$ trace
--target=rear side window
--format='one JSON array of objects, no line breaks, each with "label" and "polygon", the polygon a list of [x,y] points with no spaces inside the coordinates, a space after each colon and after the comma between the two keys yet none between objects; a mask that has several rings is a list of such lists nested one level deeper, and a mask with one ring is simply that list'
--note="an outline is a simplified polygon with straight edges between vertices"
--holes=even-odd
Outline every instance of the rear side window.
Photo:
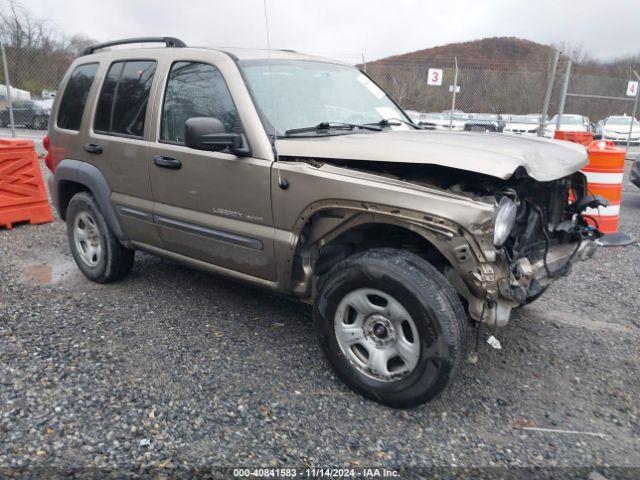
[{"label": "rear side window", "polygon": [[111,65],[103,83],[102,90],[98,100],[94,123],[94,130],[104,132],[109,132],[111,128],[111,120],[113,103],[115,90],[125,62],[118,62]]},{"label": "rear side window", "polygon": [[187,119],[194,117],[215,117],[222,121],[227,132],[231,132],[240,130],[238,115],[231,96],[221,72],[214,66],[207,64],[195,62],[177,62],[172,65],[167,83],[161,118],[161,140],[184,143],[184,125]]},{"label": "rear side window", "polygon": [[97,62],[88,64],[80,65],[74,69],[65,88],[60,104],[57,117],[57,127],[72,130],[79,130],[86,101],[98,67]]},{"label": "rear side window", "polygon": [[116,62],[112,63],[106,76],[98,102],[94,124],[94,131],[101,133],[123,135],[141,138],[144,132],[145,119],[150,89],[156,68],[156,61],[137,61]]}]

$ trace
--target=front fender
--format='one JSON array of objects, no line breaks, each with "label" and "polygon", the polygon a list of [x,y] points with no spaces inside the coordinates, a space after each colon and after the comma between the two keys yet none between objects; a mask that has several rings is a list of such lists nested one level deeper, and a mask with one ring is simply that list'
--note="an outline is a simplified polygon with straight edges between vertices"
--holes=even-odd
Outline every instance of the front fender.
[{"label": "front fender", "polygon": [[[405,229],[418,235],[435,250],[476,289],[484,287],[482,284],[474,285],[476,279],[468,272],[479,272],[481,263],[487,262],[483,251],[473,235],[466,231],[459,225],[449,220],[420,212],[379,205],[341,200],[323,200],[315,203],[303,211],[295,225],[290,238],[289,249],[286,253],[287,265],[292,269],[295,264],[294,257],[299,254],[304,277],[293,284],[293,293],[300,297],[309,297],[313,270],[314,257],[322,247],[330,243],[344,233],[363,225],[391,225]],[[285,272],[288,278],[294,278],[292,270]]]}]

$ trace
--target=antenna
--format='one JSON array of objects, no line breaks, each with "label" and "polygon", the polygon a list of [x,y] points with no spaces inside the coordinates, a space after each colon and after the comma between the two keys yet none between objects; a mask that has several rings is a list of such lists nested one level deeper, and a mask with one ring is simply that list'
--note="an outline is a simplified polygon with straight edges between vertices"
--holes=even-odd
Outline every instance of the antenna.
[{"label": "antenna", "polygon": [[265,26],[267,41],[268,68],[269,72],[269,82],[271,101],[271,105],[274,117],[274,121],[272,122],[273,128],[273,136],[272,145],[276,169],[278,180],[278,184],[281,189],[286,190],[289,185],[288,181],[282,178],[281,175],[279,163],[279,158],[276,144],[277,138],[277,130],[275,124],[275,120],[277,113],[275,104],[273,84],[273,78],[271,66],[271,47],[269,25],[268,15],[267,0],[263,0],[263,6],[265,21]]}]

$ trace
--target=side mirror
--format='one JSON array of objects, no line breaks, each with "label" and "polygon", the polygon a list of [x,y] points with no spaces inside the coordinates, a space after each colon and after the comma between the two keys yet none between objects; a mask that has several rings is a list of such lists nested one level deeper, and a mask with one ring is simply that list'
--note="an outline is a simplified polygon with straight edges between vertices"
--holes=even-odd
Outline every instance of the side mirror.
[{"label": "side mirror", "polygon": [[223,124],[218,118],[210,117],[193,117],[186,120],[184,130],[185,146],[198,150],[213,151],[222,151],[227,150],[231,153],[240,156],[250,156],[249,148],[245,145],[245,141],[243,135],[239,133],[227,133]]}]

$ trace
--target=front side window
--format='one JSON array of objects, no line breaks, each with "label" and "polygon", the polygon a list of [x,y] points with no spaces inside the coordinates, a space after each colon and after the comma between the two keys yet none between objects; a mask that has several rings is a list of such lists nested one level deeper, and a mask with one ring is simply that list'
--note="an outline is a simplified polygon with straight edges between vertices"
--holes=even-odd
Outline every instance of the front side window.
[{"label": "front side window", "polygon": [[309,127],[325,122],[340,122],[358,124],[377,123],[384,119],[399,119],[407,121],[407,117],[376,84],[354,67],[317,61],[295,60],[249,60],[239,62],[255,101],[272,128],[280,135],[292,129]]},{"label": "front side window", "polygon": [[236,109],[225,81],[220,71],[212,65],[196,62],[177,62],[172,65],[168,78],[162,112],[160,140],[184,143],[184,126],[187,119],[194,117],[214,117],[219,119],[224,125],[227,132],[239,131],[239,121]]},{"label": "front side window", "polygon": [[70,130],[79,130],[87,98],[98,68],[98,63],[92,63],[77,66],[73,71],[68,81],[61,99],[57,117],[57,127]]},{"label": "front side window", "polygon": [[106,76],[98,102],[94,123],[94,130],[99,133],[116,134],[142,138],[144,131],[145,119],[150,89],[156,68],[156,61],[121,61],[112,63]]}]

